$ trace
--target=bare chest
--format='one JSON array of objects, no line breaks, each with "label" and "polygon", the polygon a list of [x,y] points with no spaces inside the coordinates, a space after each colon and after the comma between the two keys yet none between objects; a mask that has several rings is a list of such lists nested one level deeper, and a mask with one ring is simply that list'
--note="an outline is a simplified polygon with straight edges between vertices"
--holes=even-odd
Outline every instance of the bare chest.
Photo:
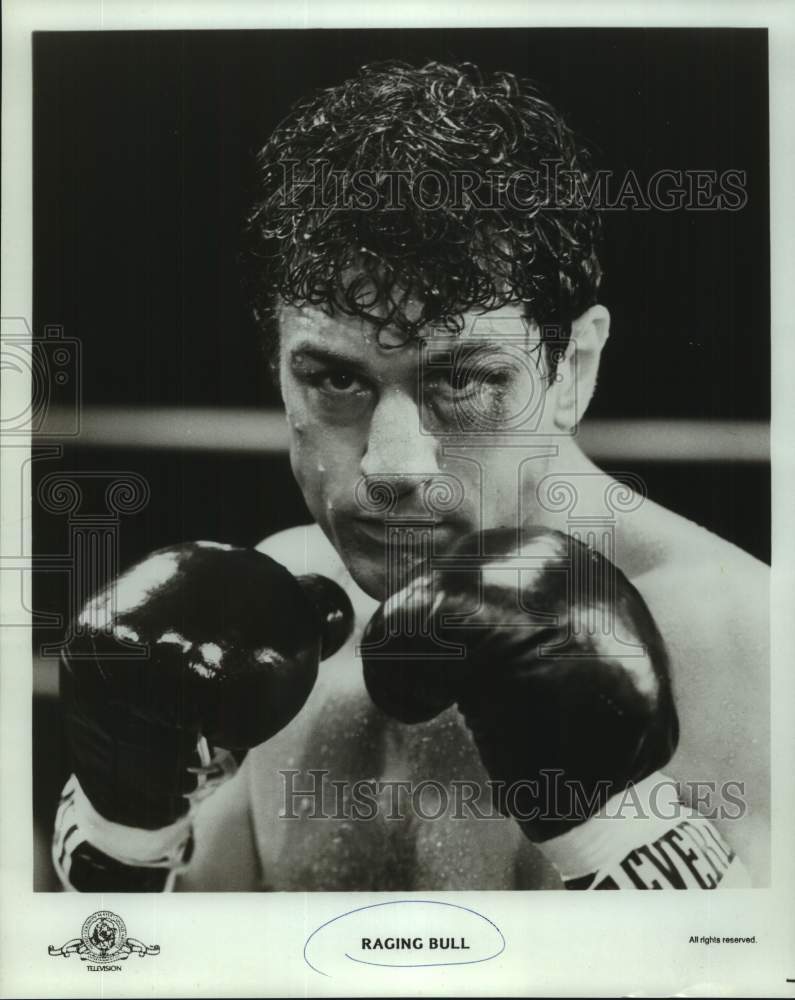
[{"label": "bare chest", "polygon": [[388,891],[534,888],[559,886],[557,878],[512,822],[496,814],[478,753],[455,708],[428,722],[411,727],[395,723],[374,707],[365,690],[359,662],[349,647],[323,665],[317,686],[300,716],[272,741],[255,751],[249,764],[254,826],[266,887],[278,891]]}]

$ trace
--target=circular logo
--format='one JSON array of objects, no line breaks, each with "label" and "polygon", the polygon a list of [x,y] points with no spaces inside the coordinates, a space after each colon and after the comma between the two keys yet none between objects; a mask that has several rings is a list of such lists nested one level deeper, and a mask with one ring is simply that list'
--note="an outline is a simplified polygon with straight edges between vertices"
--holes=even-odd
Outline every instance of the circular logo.
[{"label": "circular logo", "polygon": [[127,939],[126,928],[122,919],[110,911],[97,911],[86,919],[83,925],[81,936],[83,942],[93,958],[98,962],[109,962],[116,958],[123,950]]}]

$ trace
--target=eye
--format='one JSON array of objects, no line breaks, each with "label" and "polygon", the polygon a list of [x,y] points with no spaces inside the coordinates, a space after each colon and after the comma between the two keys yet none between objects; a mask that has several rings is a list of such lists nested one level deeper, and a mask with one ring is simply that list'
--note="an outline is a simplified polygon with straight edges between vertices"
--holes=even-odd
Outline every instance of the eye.
[{"label": "eye", "polygon": [[293,376],[301,388],[307,406],[325,420],[334,423],[348,423],[363,418],[371,407],[376,394],[375,387],[357,365],[351,364],[342,359],[330,359],[314,357],[308,352],[299,351],[291,357],[289,363]]},{"label": "eye", "polygon": [[301,379],[308,388],[308,398],[312,406],[331,417],[347,420],[360,417],[372,403],[373,393],[371,386],[356,372],[342,368],[324,366],[318,370],[302,372]]},{"label": "eye", "polygon": [[493,430],[501,425],[509,408],[509,402],[516,373],[510,365],[494,359],[470,359],[467,363],[455,365],[439,371],[425,381],[424,388],[423,420],[429,430],[440,426],[447,431]]},{"label": "eye", "polygon": [[495,369],[489,370],[477,365],[463,365],[450,369],[442,375],[427,381],[427,388],[433,392],[438,392],[448,397],[461,397],[506,386],[509,382],[511,377],[511,371],[504,369]]},{"label": "eye", "polygon": [[331,371],[315,373],[313,380],[314,384],[325,391],[342,394],[348,394],[358,389],[363,388],[361,381],[352,373],[344,370],[335,370]]},{"label": "eye", "polygon": [[367,388],[362,378],[356,370],[337,364],[333,365],[319,363],[299,353],[292,361],[292,368],[296,377],[313,388],[331,396],[350,395],[357,391]]}]

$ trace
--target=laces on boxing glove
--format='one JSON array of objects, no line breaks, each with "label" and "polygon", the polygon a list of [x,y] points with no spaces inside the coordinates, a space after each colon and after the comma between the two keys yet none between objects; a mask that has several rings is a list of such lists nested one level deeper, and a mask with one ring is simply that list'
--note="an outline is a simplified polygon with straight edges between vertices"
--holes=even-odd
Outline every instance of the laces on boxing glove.
[{"label": "laces on boxing glove", "polygon": [[182,794],[189,804],[186,814],[174,823],[160,829],[148,830],[115,823],[102,817],[92,805],[76,776],[72,775],[64,787],[57,812],[52,847],[52,861],[63,888],[73,891],[142,891],[163,892],[172,890],[177,877],[189,864],[193,851],[193,819],[199,804],[236,773],[237,762],[233,754],[222,748],[211,749],[202,736],[196,745],[200,764],[186,769],[197,778],[195,790]]},{"label": "laces on boxing glove", "polygon": [[236,758],[230,751],[217,747],[212,750],[204,737],[200,737],[197,743],[197,752],[201,763],[197,766],[188,766],[186,771],[196,776],[197,784],[194,790],[183,794],[183,798],[188,801],[191,812],[205,799],[237,772],[238,762]]}]

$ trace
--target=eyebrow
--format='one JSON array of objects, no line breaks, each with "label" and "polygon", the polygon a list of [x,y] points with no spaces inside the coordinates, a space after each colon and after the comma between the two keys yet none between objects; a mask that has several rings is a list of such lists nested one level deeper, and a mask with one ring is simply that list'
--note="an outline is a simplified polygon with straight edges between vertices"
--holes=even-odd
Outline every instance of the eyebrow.
[{"label": "eyebrow", "polygon": [[[496,356],[502,353],[502,346],[498,343],[491,344],[487,341],[470,340],[450,343],[443,347],[425,343],[425,349],[421,354],[424,369],[431,370],[449,366],[456,366],[461,357],[476,352],[479,358]],[[339,367],[344,366],[366,376],[370,374],[367,364],[357,357],[344,351],[317,344],[311,341],[302,341],[290,348],[290,362],[302,355],[318,363]]]},{"label": "eyebrow", "polygon": [[367,366],[358,358],[345,352],[318,345],[310,341],[303,341],[290,348],[290,358],[291,362],[301,355],[305,356],[319,363],[349,367],[364,375],[368,374]]}]

